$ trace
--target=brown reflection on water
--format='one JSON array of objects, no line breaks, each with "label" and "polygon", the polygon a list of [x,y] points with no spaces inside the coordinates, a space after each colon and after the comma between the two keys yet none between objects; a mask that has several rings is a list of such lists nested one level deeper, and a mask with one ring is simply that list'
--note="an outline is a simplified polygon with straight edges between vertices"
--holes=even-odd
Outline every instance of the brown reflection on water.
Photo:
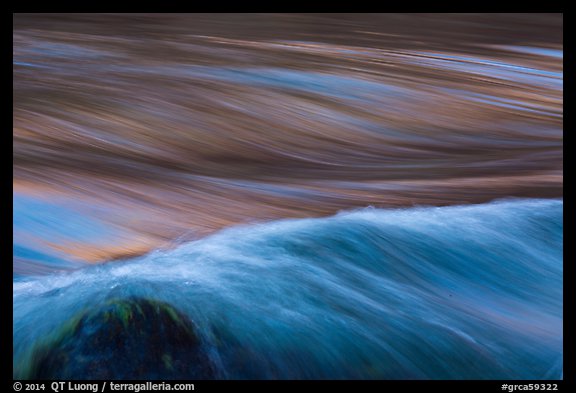
[{"label": "brown reflection on water", "polygon": [[14,20],[14,168],[14,186],[20,192],[64,195],[111,208],[100,218],[127,234],[106,248],[74,243],[52,245],[90,262],[142,253],[180,238],[195,238],[232,224],[289,217],[317,217],[350,208],[477,203],[503,197],[560,197],[562,193],[562,121],[563,105],[562,16],[553,14],[435,15],[323,15],[164,14],[160,15],[15,15]]}]

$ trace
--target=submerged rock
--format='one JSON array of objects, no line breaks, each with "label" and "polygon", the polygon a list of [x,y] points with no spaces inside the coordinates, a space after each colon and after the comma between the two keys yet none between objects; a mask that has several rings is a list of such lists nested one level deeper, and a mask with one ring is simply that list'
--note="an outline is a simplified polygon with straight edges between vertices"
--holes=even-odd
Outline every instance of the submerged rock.
[{"label": "submerged rock", "polygon": [[215,377],[215,368],[193,323],[184,315],[173,307],[163,302],[140,298],[110,300],[106,305],[95,310],[85,312],[72,320],[55,334],[54,338],[36,348],[30,379],[210,379]]}]

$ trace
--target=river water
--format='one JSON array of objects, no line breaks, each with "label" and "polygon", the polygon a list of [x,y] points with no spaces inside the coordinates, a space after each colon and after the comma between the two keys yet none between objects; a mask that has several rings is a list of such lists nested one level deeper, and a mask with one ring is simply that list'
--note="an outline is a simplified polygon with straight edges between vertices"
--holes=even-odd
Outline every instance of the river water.
[{"label": "river water", "polygon": [[563,56],[562,15],[549,14],[15,14],[13,32],[14,376],[34,376],[35,345],[75,315],[114,299],[153,298],[170,304],[194,321],[207,350],[214,378],[406,378],[410,379],[557,378],[562,374],[562,322]]}]

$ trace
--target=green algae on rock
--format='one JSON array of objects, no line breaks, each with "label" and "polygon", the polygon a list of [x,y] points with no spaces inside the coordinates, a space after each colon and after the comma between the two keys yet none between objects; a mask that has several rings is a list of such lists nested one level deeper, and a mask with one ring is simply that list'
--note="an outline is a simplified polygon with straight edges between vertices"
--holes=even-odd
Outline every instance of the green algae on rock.
[{"label": "green algae on rock", "polygon": [[168,304],[158,301],[141,298],[113,299],[100,308],[82,313],[60,329],[51,339],[36,347],[31,368],[27,377],[35,379],[211,379],[215,377],[215,368],[195,326],[186,316]]}]

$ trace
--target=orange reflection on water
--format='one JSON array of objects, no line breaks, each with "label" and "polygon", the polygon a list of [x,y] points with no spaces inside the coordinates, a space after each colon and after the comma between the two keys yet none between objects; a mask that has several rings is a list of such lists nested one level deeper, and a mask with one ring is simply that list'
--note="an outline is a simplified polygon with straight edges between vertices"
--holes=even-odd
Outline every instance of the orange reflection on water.
[{"label": "orange reflection on water", "polygon": [[478,203],[502,197],[562,197],[562,152],[563,80],[561,15],[287,15],[237,17],[228,15],[16,15],[14,29],[14,185],[19,192],[66,196],[109,208],[97,217],[125,234],[106,246],[64,241],[51,246],[89,262],[139,254],[182,238],[195,238],[233,224],[290,217],[314,217],[370,205],[384,207]]}]

